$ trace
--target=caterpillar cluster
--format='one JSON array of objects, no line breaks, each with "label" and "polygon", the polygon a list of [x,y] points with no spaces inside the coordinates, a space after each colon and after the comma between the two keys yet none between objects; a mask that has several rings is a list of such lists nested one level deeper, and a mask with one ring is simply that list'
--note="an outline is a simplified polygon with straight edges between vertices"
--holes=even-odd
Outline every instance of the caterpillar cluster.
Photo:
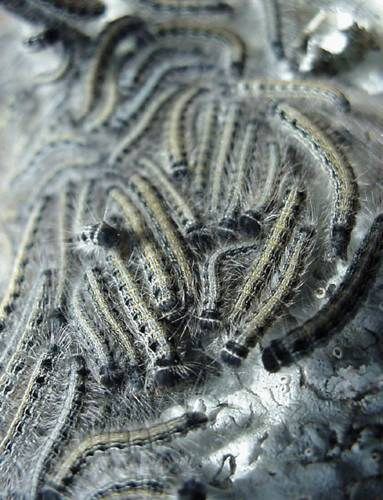
[{"label": "caterpillar cluster", "polygon": [[[70,69],[50,84],[65,87],[65,105],[54,109],[55,132],[50,139],[46,129],[33,138],[33,150],[8,184],[28,201],[19,217],[27,220],[9,281],[0,305],[1,393],[1,486],[11,494],[18,494],[19,482],[11,467],[23,457],[23,446],[38,456],[28,472],[32,498],[73,493],[92,461],[114,453],[131,453],[213,425],[216,419],[204,409],[157,422],[162,411],[175,401],[185,404],[191,391],[201,391],[214,378],[232,377],[249,359],[271,374],[306,357],[353,321],[378,274],[383,245],[383,214],[376,215],[361,238],[359,232],[364,208],[363,168],[355,162],[334,132],[332,112],[343,123],[352,123],[353,105],[345,92],[329,81],[266,78],[249,69],[254,57],[249,41],[236,27],[236,7],[225,1],[143,0],[145,16],[126,14],[106,23],[94,37],[78,37],[78,19],[102,16],[106,8],[99,0],[83,2],[38,0],[10,8],[33,22],[41,9],[48,30],[29,44],[50,44],[53,27],[71,55]],[[206,491],[217,483],[202,484],[198,477],[164,480],[159,477],[126,476],[97,482],[88,498],[106,498],[108,494],[135,495],[177,494],[179,498],[206,498]],[[295,310],[305,302],[316,302],[306,283],[333,281],[340,282],[327,301],[318,301],[304,320],[294,319]],[[278,18],[267,39],[279,57],[284,57]],[[57,407],[56,419],[43,440],[41,433],[50,406]],[[25,435],[27,423],[34,427],[35,449]],[[116,408],[123,395],[129,403]],[[150,419],[146,428],[134,425]]]}]

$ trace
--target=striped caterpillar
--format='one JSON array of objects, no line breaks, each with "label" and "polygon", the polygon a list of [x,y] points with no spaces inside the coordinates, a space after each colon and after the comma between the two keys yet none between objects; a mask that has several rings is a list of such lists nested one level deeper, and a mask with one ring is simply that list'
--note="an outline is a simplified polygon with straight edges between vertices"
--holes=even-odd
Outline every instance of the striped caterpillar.
[{"label": "striped caterpillar", "polygon": [[97,451],[104,452],[114,448],[121,449],[137,446],[144,446],[151,443],[171,439],[178,435],[184,435],[193,430],[206,426],[209,420],[205,413],[189,412],[165,422],[155,424],[149,427],[130,431],[113,432],[92,436],[82,441],[78,447],[71,452],[60,466],[54,477],[54,482],[57,486],[61,490],[72,481],[73,477],[77,474],[86,463]]},{"label": "striped caterpillar", "polygon": [[283,366],[290,364],[296,358],[311,350],[318,344],[341,330],[355,315],[357,308],[364,299],[375,277],[377,268],[381,260],[381,254],[383,238],[383,214],[379,214],[376,218],[353,258],[340,285],[328,301],[318,313],[301,325],[293,329],[282,339],[273,340],[263,351],[262,359],[265,369],[271,372],[276,372]]}]

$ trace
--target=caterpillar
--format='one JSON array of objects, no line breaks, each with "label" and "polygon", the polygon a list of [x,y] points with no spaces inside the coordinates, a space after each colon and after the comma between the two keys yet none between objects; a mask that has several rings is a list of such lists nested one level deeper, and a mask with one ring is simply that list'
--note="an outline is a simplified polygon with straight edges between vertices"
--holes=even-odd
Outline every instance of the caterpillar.
[{"label": "caterpillar", "polygon": [[31,497],[34,498],[39,491],[39,488],[47,469],[51,466],[50,462],[58,448],[65,441],[72,424],[80,410],[85,389],[85,380],[86,372],[84,359],[80,356],[76,356],[71,360],[68,380],[65,393],[60,411],[54,426],[49,434],[45,439],[43,444],[39,450],[36,462],[35,462],[30,482],[30,489]]},{"label": "caterpillar", "polygon": [[225,348],[221,353],[221,359],[226,363],[233,366],[239,366],[241,360],[247,356],[249,349],[255,345],[269,325],[275,320],[282,305],[288,300],[297,284],[303,268],[308,253],[309,245],[313,235],[313,228],[302,227],[297,233],[289,246],[289,250],[284,265],[280,271],[280,278],[270,294],[260,303],[255,314],[252,314],[248,323],[239,329],[244,331],[237,330],[230,340],[226,344]]},{"label": "caterpillar", "polygon": [[178,417],[174,418],[165,422],[154,424],[150,427],[129,431],[113,432],[92,436],[81,442],[77,449],[72,451],[61,465],[54,478],[54,483],[62,490],[69,484],[73,478],[97,451],[104,452],[114,448],[123,449],[135,446],[142,446],[159,441],[168,440],[178,435],[184,435],[189,432],[204,426],[208,423],[208,418],[204,413],[188,412]]},{"label": "caterpillar", "polygon": [[283,366],[290,364],[296,358],[306,353],[317,345],[341,330],[356,314],[357,308],[364,300],[375,277],[377,267],[380,263],[383,237],[383,214],[379,214],[375,219],[371,227],[354,256],[337,290],[333,293],[326,304],[311,318],[301,325],[293,329],[282,339],[276,339],[264,348],[262,355],[262,361],[266,370],[270,372],[276,372]]},{"label": "caterpillar", "polygon": [[265,286],[266,279],[270,269],[274,266],[282,251],[292,225],[295,225],[298,213],[305,199],[305,193],[297,187],[292,187],[285,200],[284,206],[278,216],[258,260],[252,264],[243,286],[229,316],[229,322],[234,324],[236,320],[242,316],[248,309],[257,291]]},{"label": "caterpillar", "polygon": [[355,221],[355,215],[358,205],[358,188],[353,170],[345,155],[338,150],[328,136],[307,117],[296,109],[286,104],[280,103],[273,109],[281,124],[285,124],[291,136],[309,150],[314,157],[328,173],[334,188],[334,212],[332,218],[332,229],[331,234],[332,246],[335,256],[345,259],[347,254],[347,248]]}]

